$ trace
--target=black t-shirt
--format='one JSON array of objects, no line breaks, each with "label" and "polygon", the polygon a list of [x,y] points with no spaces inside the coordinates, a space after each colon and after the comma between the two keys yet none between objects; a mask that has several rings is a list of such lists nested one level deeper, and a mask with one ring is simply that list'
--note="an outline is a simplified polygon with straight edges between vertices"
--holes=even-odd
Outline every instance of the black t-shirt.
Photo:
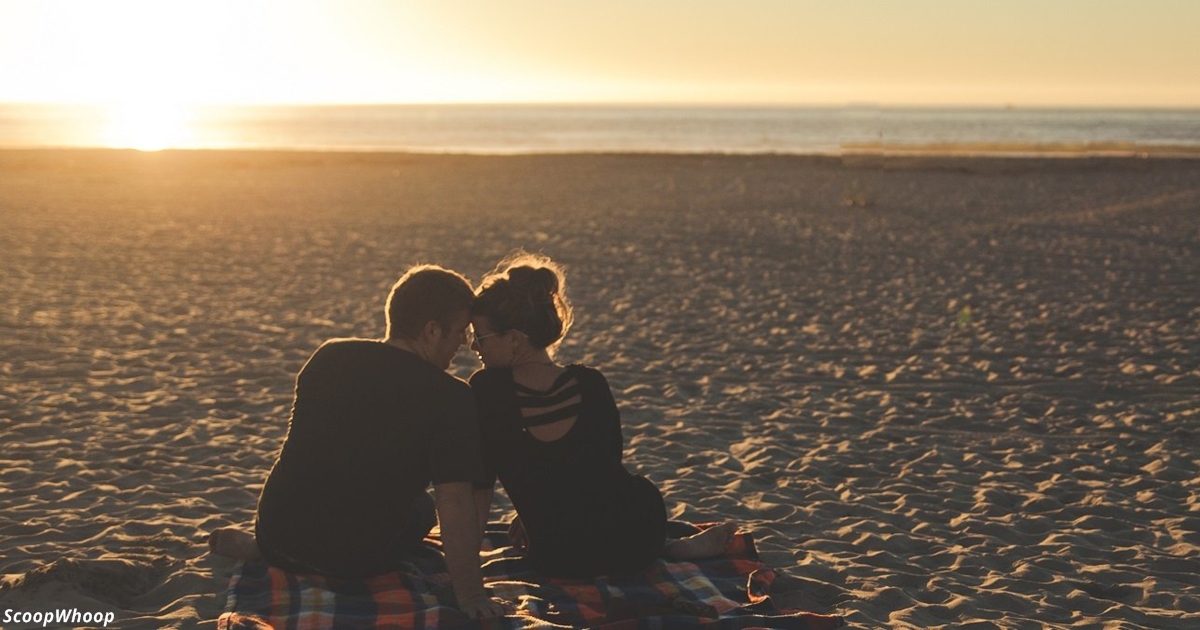
[{"label": "black t-shirt", "polygon": [[260,496],[255,530],[261,545],[326,573],[351,575],[376,572],[380,557],[394,557],[411,524],[414,503],[431,483],[468,482],[479,483],[483,477],[475,401],[467,384],[404,350],[376,340],[344,339],[326,342],[311,357],[298,376],[288,435]]}]

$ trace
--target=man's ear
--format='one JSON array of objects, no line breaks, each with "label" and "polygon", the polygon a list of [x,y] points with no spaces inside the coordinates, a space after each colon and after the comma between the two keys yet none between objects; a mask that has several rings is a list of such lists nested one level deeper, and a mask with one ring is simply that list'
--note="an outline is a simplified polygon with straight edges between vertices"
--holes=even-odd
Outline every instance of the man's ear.
[{"label": "man's ear", "polygon": [[422,339],[435,341],[441,339],[442,327],[436,320],[429,320],[422,329]]}]

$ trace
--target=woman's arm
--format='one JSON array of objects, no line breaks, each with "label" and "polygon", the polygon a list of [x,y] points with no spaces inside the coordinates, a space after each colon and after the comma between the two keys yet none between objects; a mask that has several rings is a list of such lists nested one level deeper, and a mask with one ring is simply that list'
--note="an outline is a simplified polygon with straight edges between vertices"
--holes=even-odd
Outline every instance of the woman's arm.
[{"label": "woman's arm", "polygon": [[609,449],[610,456],[615,456],[618,462],[623,460],[624,442],[620,416],[610,385],[602,373],[593,369],[594,381],[591,386],[594,390],[594,398],[596,402],[598,414],[602,421],[605,433],[604,439],[608,442],[602,446]]}]

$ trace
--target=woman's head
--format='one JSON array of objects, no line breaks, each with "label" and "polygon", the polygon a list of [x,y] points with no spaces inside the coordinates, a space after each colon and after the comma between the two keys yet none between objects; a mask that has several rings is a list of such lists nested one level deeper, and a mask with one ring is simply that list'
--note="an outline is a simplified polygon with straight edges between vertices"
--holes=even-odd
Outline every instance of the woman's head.
[{"label": "woman's head", "polygon": [[[514,331],[525,339],[532,348],[553,351],[569,329],[573,320],[571,305],[565,295],[565,276],[562,268],[546,256],[517,252],[502,261],[493,272],[484,278],[479,287],[472,309],[472,320],[476,325],[477,337],[498,337]],[[487,360],[487,340],[481,340],[476,349]]]}]

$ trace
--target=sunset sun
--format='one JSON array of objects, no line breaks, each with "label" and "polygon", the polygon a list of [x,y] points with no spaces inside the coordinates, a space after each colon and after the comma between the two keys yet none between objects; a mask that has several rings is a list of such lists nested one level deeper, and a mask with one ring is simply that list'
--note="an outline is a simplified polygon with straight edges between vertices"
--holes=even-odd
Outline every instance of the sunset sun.
[{"label": "sunset sun", "polygon": [[179,146],[188,140],[190,134],[187,112],[183,107],[177,105],[151,102],[115,104],[106,109],[105,124],[102,134],[104,145],[115,148],[130,148],[145,151],[155,151]]}]

